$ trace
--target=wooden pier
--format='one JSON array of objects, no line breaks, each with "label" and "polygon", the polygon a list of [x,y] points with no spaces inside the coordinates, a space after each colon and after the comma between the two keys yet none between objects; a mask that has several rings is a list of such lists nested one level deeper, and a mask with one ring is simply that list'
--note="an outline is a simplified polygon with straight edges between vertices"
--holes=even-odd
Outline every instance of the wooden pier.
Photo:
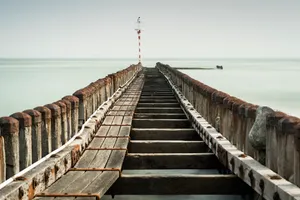
[{"label": "wooden pier", "polygon": [[[49,161],[17,178],[11,183],[0,189],[0,199],[37,199],[41,200],[56,199],[100,199],[104,195],[239,195],[245,199],[252,199],[285,200],[300,199],[300,189],[234,146],[219,132],[212,125],[207,122],[182,93],[182,89],[173,83],[168,73],[159,67],[153,68],[143,68],[127,86],[122,86],[115,94],[122,90],[118,97],[113,99],[110,106],[104,103],[83,125],[83,132],[75,138],[74,142],[66,147],[63,151],[51,156]],[[155,170],[169,170],[174,173],[156,174],[134,173],[138,170]],[[180,170],[206,170],[206,173],[190,174],[180,173]]]}]

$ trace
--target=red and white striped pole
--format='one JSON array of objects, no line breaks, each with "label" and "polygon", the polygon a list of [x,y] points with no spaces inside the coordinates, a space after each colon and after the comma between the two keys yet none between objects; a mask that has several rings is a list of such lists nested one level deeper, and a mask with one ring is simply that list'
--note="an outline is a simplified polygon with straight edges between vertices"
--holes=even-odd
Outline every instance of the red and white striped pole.
[{"label": "red and white striped pole", "polygon": [[134,29],[137,31],[138,37],[139,51],[139,63],[141,63],[141,30],[140,25],[141,21],[140,20],[140,16],[137,20],[137,29]]}]

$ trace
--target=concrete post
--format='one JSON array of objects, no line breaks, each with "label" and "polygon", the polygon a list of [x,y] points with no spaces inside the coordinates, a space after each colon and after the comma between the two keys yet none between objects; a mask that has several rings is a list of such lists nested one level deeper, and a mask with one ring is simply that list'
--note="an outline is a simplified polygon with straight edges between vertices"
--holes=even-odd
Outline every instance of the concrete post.
[{"label": "concrete post", "polygon": [[84,89],[86,92],[86,98],[85,113],[85,117],[84,122],[88,119],[92,112],[93,106],[93,101],[91,88],[87,87],[84,88]]},{"label": "concrete post", "polygon": [[105,76],[105,85],[106,99],[105,97],[106,101],[111,95],[111,78],[107,76],[106,78]]},{"label": "concrete post", "polygon": [[37,107],[33,109],[36,110],[41,113],[41,131],[42,151],[42,157],[46,156],[46,155],[52,151],[51,136],[51,110],[43,106],[39,106],[41,107]]},{"label": "concrete post", "polygon": [[63,100],[69,101],[71,104],[71,132],[70,137],[74,136],[78,131],[78,126],[79,118],[78,113],[79,115],[79,99],[77,97],[73,96],[67,96],[63,97]]},{"label": "concrete post", "polygon": [[[4,137],[0,136],[0,179],[0,183],[4,182],[6,178],[6,168],[5,153],[5,148]],[[1,136],[1,128],[0,130],[0,134]]]},{"label": "concrete post", "polygon": [[87,88],[89,89],[90,93],[90,97],[91,109],[89,115],[90,113],[89,117],[97,108],[97,91],[96,87],[94,83],[91,83]]},{"label": "concrete post", "polygon": [[23,111],[25,113],[31,116],[32,122],[31,132],[32,148],[32,161],[33,163],[37,161],[42,158],[42,128],[41,124],[42,120],[42,116],[41,113],[35,110],[29,109],[31,110],[27,110]]},{"label": "concrete post", "polygon": [[4,139],[5,146],[5,150],[6,174],[6,179],[10,178],[10,177],[19,172],[20,167],[19,162],[19,121],[11,117],[3,117],[1,118],[0,119],[0,125],[1,135]]},{"label": "concrete post", "polygon": [[18,112],[11,115],[11,117],[12,117],[19,121],[19,154],[20,170],[22,170],[32,164],[32,142],[31,137],[32,139],[31,132],[32,120],[29,114]]},{"label": "concrete post", "polygon": [[77,91],[73,94],[73,95],[79,99],[79,113],[78,124],[80,128],[83,125],[87,118],[87,113],[88,107],[87,109],[88,103],[87,99],[88,97],[88,91],[85,89],[81,89]]},{"label": "concrete post", "polygon": [[61,138],[61,143],[63,144],[67,142],[68,140],[68,131],[67,116],[66,112],[67,108],[66,109],[66,104],[61,101],[57,101],[57,102],[52,103],[60,107],[61,113],[61,136],[60,140]]},{"label": "concrete post", "polygon": [[62,146],[62,142],[61,137],[62,137],[61,118],[61,111],[60,107],[54,104],[48,104],[44,106],[48,108],[51,110],[51,139],[52,151],[53,151],[61,146]]},{"label": "concrete post", "polygon": [[104,102],[106,101],[106,94],[105,81],[104,79],[101,79],[97,80],[97,81],[99,85],[100,95],[100,104],[99,106]]},{"label": "concrete post", "polygon": [[71,109],[72,107],[71,102],[67,100],[61,100],[58,102],[63,102],[66,106],[66,112],[67,128],[67,140],[69,140],[72,136],[72,123],[71,119],[72,113],[72,109]]},{"label": "concrete post", "polygon": [[299,122],[295,128],[295,132],[294,139],[295,140],[294,145],[294,167],[294,184],[296,184],[299,188],[300,184],[300,124]]}]

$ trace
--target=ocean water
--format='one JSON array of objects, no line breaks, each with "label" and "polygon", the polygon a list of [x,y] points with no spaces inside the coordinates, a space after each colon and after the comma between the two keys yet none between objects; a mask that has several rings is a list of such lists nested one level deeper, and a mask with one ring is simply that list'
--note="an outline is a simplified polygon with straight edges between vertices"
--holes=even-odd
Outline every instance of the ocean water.
[{"label": "ocean water", "polygon": [[[149,67],[154,67],[156,62],[161,62],[174,67],[214,67],[217,65],[223,65],[224,70],[182,70],[183,72],[200,81],[212,87],[252,103],[260,105],[267,105],[275,110],[279,110],[295,116],[300,117],[300,59],[144,59],[143,65]],[[20,111],[53,102],[62,98],[63,96],[68,95],[96,80],[105,76],[127,67],[131,64],[137,63],[137,59],[0,59],[0,116],[7,116]]]}]

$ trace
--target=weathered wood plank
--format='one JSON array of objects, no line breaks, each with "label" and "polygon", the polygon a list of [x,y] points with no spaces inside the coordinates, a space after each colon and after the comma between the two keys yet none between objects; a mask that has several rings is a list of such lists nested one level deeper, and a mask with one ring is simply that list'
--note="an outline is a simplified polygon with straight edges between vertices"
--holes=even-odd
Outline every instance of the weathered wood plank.
[{"label": "weathered wood plank", "polygon": [[221,167],[220,163],[215,155],[211,153],[155,153],[157,154],[149,153],[151,154],[143,153],[129,153],[127,156],[123,165],[124,169],[216,169]]},{"label": "weathered wood plank", "polygon": [[183,110],[180,108],[170,108],[164,107],[166,108],[157,107],[159,108],[151,107],[152,108],[146,107],[137,107],[136,109],[136,113],[183,113]]},{"label": "weathered wood plank", "polygon": [[135,113],[134,116],[135,119],[187,119],[186,115],[183,113]]},{"label": "weathered wood plank", "polygon": [[175,99],[175,96],[171,95],[173,96],[156,96],[152,95],[154,96],[141,96],[140,99]]},{"label": "weathered wood plank", "polygon": [[186,128],[182,129],[179,128],[175,129],[170,129],[156,128],[150,129],[136,128],[132,128],[131,133],[131,138],[134,140],[202,140],[194,129],[190,128]]},{"label": "weathered wood plank", "polygon": [[174,103],[179,102],[175,99],[140,99],[140,101],[138,102],[145,103],[172,103],[176,102]]},{"label": "weathered wood plank", "polygon": [[247,194],[250,192],[250,188],[242,181],[234,175],[122,175],[122,177],[116,181],[116,182],[106,194],[123,195],[177,195],[190,194],[188,195],[197,194]]},{"label": "weathered wood plank", "polygon": [[209,151],[209,149],[205,142],[201,141],[192,141],[172,140],[167,141],[163,140],[132,140],[129,144],[129,152],[132,153],[204,153]]},{"label": "weathered wood plank", "polygon": [[191,128],[191,124],[189,120],[187,119],[133,119],[132,123],[134,128]]},{"label": "weathered wood plank", "polygon": [[[100,194],[100,196],[104,195],[105,193],[119,177],[119,173],[115,171],[105,171],[100,174],[81,192],[86,193],[96,193]],[[113,150],[105,166],[105,168],[110,168],[121,169],[122,167],[123,162],[126,155],[126,151],[122,150]],[[115,144],[114,143],[114,148],[127,148],[129,140],[129,138],[118,138]],[[116,126],[120,129],[118,132],[118,136],[129,136],[130,134],[130,126]],[[132,117],[130,116],[125,116],[122,122],[121,123],[119,119],[118,120],[113,122],[114,123],[125,124],[131,124]],[[86,200],[86,198],[77,198],[77,200]],[[119,116],[115,116],[119,118],[121,118]],[[100,183],[105,183],[103,184],[98,184]],[[110,127],[113,128],[115,127]]]}]

